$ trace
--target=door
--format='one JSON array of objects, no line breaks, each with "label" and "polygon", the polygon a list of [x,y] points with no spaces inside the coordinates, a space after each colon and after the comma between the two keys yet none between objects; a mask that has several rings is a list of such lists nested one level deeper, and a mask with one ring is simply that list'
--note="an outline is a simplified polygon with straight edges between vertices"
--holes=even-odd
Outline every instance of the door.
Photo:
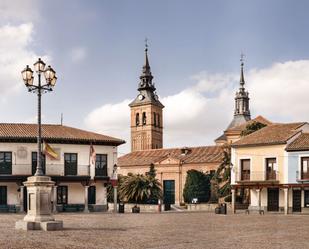
[{"label": "door", "polygon": [[163,183],[164,200],[164,204],[175,204],[175,181],[173,180],[164,180]]},{"label": "door", "polygon": [[267,207],[267,211],[279,211],[279,189],[277,188],[268,188],[268,194],[267,201],[268,199]]},{"label": "door", "polygon": [[293,206],[292,208],[293,212],[301,212],[301,190],[297,190],[293,189]]},{"label": "door", "polygon": [[88,204],[96,204],[96,187],[94,186],[90,186],[88,189]]},{"label": "door", "polygon": [[0,205],[7,205],[7,186],[0,186]]},{"label": "door", "polygon": [[28,211],[27,200],[27,187],[24,186],[23,195],[23,201],[24,211],[27,212]]}]

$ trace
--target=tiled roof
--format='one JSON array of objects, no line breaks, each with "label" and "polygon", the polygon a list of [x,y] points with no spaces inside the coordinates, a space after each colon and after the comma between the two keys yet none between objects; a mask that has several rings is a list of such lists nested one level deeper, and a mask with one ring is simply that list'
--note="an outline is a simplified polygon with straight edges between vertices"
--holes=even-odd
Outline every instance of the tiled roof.
[{"label": "tiled roof", "polygon": [[259,130],[244,137],[238,141],[232,144],[233,147],[251,145],[265,145],[278,144],[282,144],[286,143],[288,139],[289,139],[298,133],[297,128],[298,128],[305,124],[304,122],[300,123],[296,123],[278,124],[269,125]]},{"label": "tiled roof", "polygon": [[289,151],[296,151],[305,150],[309,150],[309,133],[304,133],[302,134],[287,146],[286,150]]},{"label": "tiled roof", "polygon": [[262,116],[260,115],[255,118],[248,121],[242,124],[229,129],[226,131],[235,131],[233,130],[241,131],[245,130],[246,126],[253,123],[253,122],[257,122],[267,125],[269,125],[273,123]]},{"label": "tiled roof", "polygon": [[[120,139],[100,134],[79,129],[62,125],[52,124],[42,124],[42,138],[52,142],[59,141],[74,143],[85,143],[104,144],[119,145],[126,142]],[[31,141],[36,140],[37,136],[37,124],[10,123],[0,123],[0,140],[10,141],[23,140]]]},{"label": "tiled roof", "polygon": [[219,163],[222,161],[223,153],[221,146],[205,146],[201,147],[186,147],[190,152],[186,154],[183,153],[182,148],[162,149],[158,149],[139,151],[132,152],[123,156],[118,159],[118,166],[129,166],[148,165],[158,162],[165,158],[170,157],[181,160],[185,163]]},{"label": "tiled roof", "polygon": [[226,141],[227,138],[225,134],[222,134],[222,135],[215,139],[215,141]]}]

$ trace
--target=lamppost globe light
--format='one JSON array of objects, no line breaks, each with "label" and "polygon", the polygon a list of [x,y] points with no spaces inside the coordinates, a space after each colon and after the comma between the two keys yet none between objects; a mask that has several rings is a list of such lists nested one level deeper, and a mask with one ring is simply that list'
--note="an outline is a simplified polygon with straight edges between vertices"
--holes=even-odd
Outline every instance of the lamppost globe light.
[{"label": "lamppost globe light", "polygon": [[44,70],[44,75],[47,82],[50,83],[51,83],[51,82],[55,76],[55,72],[56,73],[50,65],[49,65],[45,71]]},{"label": "lamppost globe light", "polygon": [[57,78],[55,75],[54,77],[50,82],[50,84],[53,88],[55,86],[57,79]]},{"label": "lamppost globe light", "polygon": [[40,57],[37,62],[34,63],[34,68],[37,73],[41,73],[44,72],[45,66],[46,65],[41,59]]},{"label": "lamppost globe light", "polygon": [[22,73],[22,77],[25,84],[28,85],[29,83],[33,83],[33,72],[31,68],[27,65],[25,69],[20,73]]}]

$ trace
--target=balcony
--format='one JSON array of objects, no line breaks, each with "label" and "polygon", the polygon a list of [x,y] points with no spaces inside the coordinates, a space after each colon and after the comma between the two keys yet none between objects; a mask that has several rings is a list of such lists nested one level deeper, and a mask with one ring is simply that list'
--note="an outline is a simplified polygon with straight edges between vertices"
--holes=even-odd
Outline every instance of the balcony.
[{"label": "balcony", "polygon": [[278,171],[267,171],[269,172],[261,171],[251,171],[250,173],[248,172],[242,172],[236,171],[235,174],[236,178],[236,182],[279,182],[280,176],[280,175]]}]

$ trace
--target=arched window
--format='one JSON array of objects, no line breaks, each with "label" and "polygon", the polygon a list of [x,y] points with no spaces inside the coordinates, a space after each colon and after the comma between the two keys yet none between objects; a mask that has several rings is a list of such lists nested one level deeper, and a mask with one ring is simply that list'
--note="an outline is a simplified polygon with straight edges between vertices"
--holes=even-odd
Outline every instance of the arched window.
[{"label": "arched window", "polygon": [[160,116],[159,113],[157,119],[158,117],[158,127],[162,126],[161,125]]},{"label": "arched window", "polygon": [[136,123],[136,125],[137,127],[140,123],[139,113],[137,113],[136,116],[136,121],[135,119]]},{"label": "arched window", "polygon": [[154,123],[155,128],[157,124],[156,120],[157,122],[156,117],[156,113],[154,111],[153,115]]},{"label": "arched window", "polygon": [[145,124],[146,126],[146,112],[143,112],[142,121],[144,126]]}]

